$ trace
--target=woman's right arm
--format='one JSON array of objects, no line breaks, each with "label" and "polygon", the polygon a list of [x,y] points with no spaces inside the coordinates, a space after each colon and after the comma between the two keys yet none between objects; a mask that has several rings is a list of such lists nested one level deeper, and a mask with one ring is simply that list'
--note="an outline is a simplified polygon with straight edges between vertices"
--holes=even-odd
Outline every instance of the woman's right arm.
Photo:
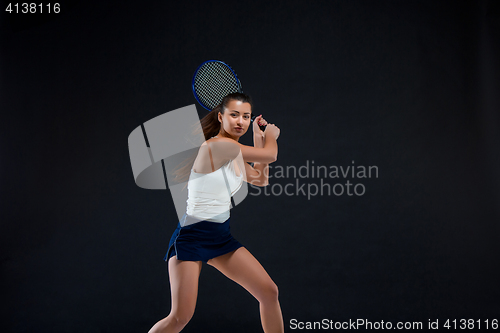
[{"label": "woman's right arm", "polygon": [[272,124],[268,124],[264,132],[265,138],[265,143],[263,148],[253,147],[240,144],[239,143],[243,158],[245,162],[250,162],[271,163],[277,161],[278,148],[277,141],[280,131],[276,125]]}]

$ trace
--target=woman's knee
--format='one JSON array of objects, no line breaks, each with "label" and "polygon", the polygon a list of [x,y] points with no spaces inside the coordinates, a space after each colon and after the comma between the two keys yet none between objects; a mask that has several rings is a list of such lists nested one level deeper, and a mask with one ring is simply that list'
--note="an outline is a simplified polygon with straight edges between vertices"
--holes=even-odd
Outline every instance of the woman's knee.
[{"label": "woman's knee", "polygon": [[278,300],[279,292],[277,285],[274,282],[270,281],[263,286],[256,296],[259,302],[274,302]]},{"label": "woman's knee", "polygon": [[166,331],[166,330],[171,331],[175,331],[179,332],[185,327],[192,317],[192,315],[186,314],[182,314],[171,312],[168,316],[164,318],[155,324],[148,333],[160,333]]}]

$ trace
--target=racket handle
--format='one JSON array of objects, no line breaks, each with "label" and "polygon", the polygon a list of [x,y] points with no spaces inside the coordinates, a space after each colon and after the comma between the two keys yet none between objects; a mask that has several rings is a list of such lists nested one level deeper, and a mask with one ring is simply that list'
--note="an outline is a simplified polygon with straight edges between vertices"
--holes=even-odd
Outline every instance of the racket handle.
[{"label": "racket handle", "polygon": [[[265,130],[266,126],[263,126],[259,125],[260,128],[263,132]],[[251,121],[252,124],[253,122],[256,117],[257,116],[252,116]]]}]

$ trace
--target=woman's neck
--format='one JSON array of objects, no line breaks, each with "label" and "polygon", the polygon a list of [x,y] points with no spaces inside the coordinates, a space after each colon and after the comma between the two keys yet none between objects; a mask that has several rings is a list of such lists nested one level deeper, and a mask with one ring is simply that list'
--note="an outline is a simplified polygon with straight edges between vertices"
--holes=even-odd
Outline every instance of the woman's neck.
[{"label": "woman's neck", "polygon": [[217,137],[224,137],[232,139],[236,141],[240,140],[239,139],[239,137],[237,137],[235,138],[225,132],[220,131],[216,136]]}]

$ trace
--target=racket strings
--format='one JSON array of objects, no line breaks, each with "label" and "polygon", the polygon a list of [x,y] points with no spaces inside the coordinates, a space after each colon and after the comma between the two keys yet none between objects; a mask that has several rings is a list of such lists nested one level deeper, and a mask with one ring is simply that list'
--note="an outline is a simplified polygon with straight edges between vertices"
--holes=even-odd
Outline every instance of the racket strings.
[{"label": "racket strings", "polygon": [[233,78],[220,74],[226,74],[224,73],[220,73],[208,72],[204,75],[199,77],[195,82],[195,88],[197,91],[198,97],[208,106],[212,109],[221,102],[223,97],[232,92],[238,91],[237,84]]},{"label": "racket strings", "polygon": [[197,70],[194,80],[194,84],[195,92],[200,102],[210,109],[212,109],[219,104],[226,95],[232,93],[241,91],[241,87],[234,73],[226,66],[218,62],[211,62],[205,64]]}]

